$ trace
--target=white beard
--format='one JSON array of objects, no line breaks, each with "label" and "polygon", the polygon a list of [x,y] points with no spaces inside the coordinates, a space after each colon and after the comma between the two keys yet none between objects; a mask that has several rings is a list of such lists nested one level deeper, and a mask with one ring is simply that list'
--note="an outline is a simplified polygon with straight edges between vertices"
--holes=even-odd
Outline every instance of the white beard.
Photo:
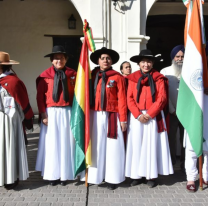
[{"label": "white beard", "polygon": [[175,76],[178,77],[179,80],[181,75],[183,62],[178,63],[173,60],[172,61],[172,67],[174,71]]}]

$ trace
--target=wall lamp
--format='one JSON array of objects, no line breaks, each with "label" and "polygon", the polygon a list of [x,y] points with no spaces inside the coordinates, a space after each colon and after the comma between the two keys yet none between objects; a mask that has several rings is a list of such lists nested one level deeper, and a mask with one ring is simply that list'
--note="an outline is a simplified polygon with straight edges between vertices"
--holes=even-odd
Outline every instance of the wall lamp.
[{"label": "wall lamp", "polygon": [[119,0],[111,0],[113,1],[113,5],[116,6],[118,1]]},{"label": "wall lamp", "polygon": [[76,29],[76,20],[74,16],[73,17],[73,13],[68,20],[68,28],[71,29]]}]

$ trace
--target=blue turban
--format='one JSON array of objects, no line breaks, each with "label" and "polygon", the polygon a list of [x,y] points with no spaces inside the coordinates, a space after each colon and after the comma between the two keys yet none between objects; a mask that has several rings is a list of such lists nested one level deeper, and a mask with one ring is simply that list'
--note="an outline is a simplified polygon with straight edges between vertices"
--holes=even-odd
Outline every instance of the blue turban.
[{"label": "blue turban", "polygon": [[206,52],[206,56],[208,56],[208,40],[206,43],[206,50],[205,48]]},{"label": "blue turban", "polygon": [[179,45],[175,47],[174,47],[171,52],[170,56],[172,60],[173,60],[176,55],[179,51],[182,51],[184,54],[185,49],[183,45]]}]

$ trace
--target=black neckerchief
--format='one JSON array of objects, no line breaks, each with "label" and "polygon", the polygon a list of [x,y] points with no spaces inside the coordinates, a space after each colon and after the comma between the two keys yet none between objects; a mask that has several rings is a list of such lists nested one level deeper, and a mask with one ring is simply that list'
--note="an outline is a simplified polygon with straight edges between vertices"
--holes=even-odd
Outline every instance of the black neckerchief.
[{"label": "black neckerchief", "polygon": [[151,72],[149,72],[145,74],[140,70],[142,75],[143,76],[139,78],[137,85],[137,102],[139,102],[139,96],[141,81],[147,77],[148,78],[148,82],[151,90],[152,100],[154,103],[155,101],[155,84],[153,79],[150,73]]},{"label": "black neckerchief", "polygon": [[105,87],[106,81],[105,83],[106,77],[106,72],[113,69],[112,68],[112,67],[108,69],[103,71],[101,70],[98,72],[97,72],[94,83],[94,99],[95,101],[97,87],[99,76],[99,74],[102,74],[102,78],[101,89],[101,109],[103,110],[104,103]]},{"label": "black neckerchief", "polygon": [[59,80],[61,81],[63,92],[63,98],[65,102],[69,102],[69,94],[68,89],[67,78],[65,72],[66,68],[59,70],[54,67],[55,73],[54,77],[53,94],[53,98],[54,102],[58,102],[59,97],[58,96]]}]

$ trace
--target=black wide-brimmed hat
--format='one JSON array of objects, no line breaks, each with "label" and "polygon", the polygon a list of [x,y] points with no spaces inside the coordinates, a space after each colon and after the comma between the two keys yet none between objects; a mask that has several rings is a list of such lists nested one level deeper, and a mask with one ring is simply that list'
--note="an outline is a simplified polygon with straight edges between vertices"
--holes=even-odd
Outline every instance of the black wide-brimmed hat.
[{"label": "black wide-brimmed hat", "polygon": [[52,51],[53,52],[44,56],[45,57],[50,57],[55,54],[63,54],[67,56],[69,56],[66,52],[63,46],[59,45],[57,45],[53,47]]},{"label": "black wide-brimmed hat", "polygon": [[102,47],[102,48],[95,51],[96,52],[91,53],[90,57],[91,61],[95,64],[98,64],[98,60],[102,54],[107,54],[111,57],[112,61],[112,64],[114,64],[118,62],[119,58],[119,54],[115,51],[111,49],[107,49],[106,47]]},{"label": "black wide-brimmed hat", "polygon": [[152,53],[150,50],[146,49],[142,50],[141,50],[139,54],[139,55],[132,56],[130,59],[132,62],[138,63],[144,58],[149,59],[154,61],[155,59],[156,61],[156,58]]}]

